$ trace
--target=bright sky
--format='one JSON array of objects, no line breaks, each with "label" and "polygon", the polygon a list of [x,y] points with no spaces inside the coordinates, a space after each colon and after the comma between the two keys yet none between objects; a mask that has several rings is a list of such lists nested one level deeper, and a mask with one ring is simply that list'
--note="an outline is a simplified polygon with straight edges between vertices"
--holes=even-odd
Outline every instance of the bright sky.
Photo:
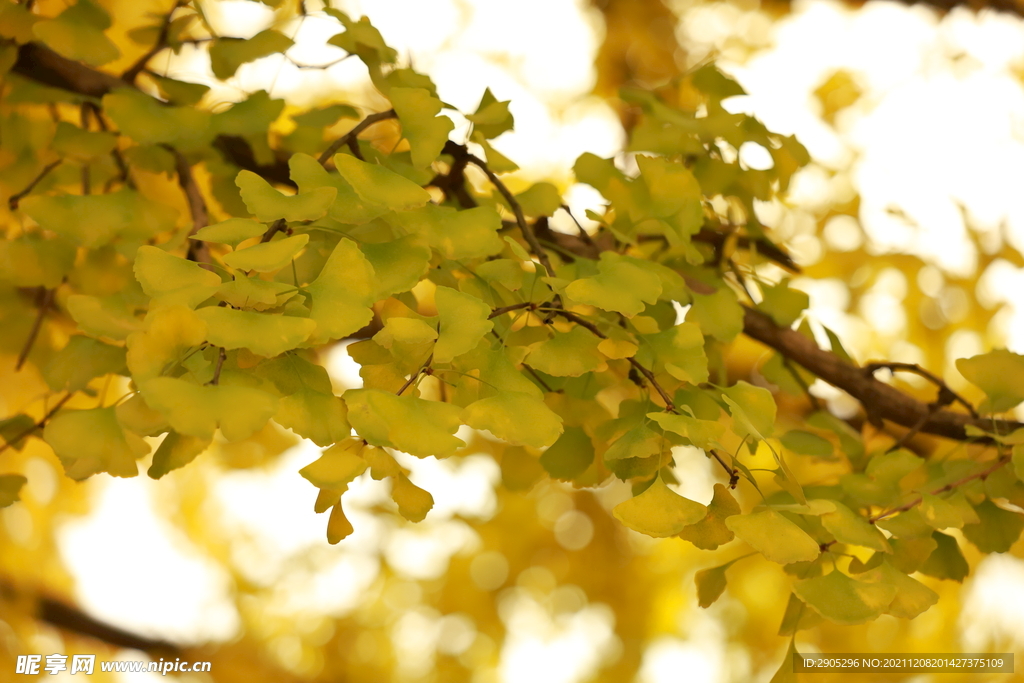
[{"label": "bright sky", "polygon": [[[1024,22],[998,15],[955,12],[941,20],[925,9],[875,3],[853,13],[834,2],[797,3],[793,16],[771,25],[762,14],[715,2],[688,11],[678,31],[697,57],[713,48],[751,94],[734,105],[755,113],[773,130],[798,135],[817,163],[794,184],[794,209],[781,220],[805,262],[820,252],[812,213],[855,188],[862,196],[862,214],[825,230],[831,248],[855,248],[865,236],[875,253],[891,249],[914,251],[936,266],[920,278],[941,290],[943,278],[972,269],[976,256],[963,236],[972,229],[1024,248],[1024,206],[1015,190],[1024,169],[1024,94],[1016,70],[1024,66]],[[311,511],[313,489],[296,472],[316,457],[316,448],[303,444],[269,470],[220,472],[201,462],[192,464],[219,478],[207,509],[211,521],[224,535],[232,561],[256,584],[277,586],[270,610],[281,615],[345,614],[376,584],[380,556],[400,575],[412,580],[439,576],[455,553],[474,554],[472,576],[481,586],[501,584],[509,565],[499,553],[480,553],[480,540],[460,518],[493,515],[497,467],[483,456],[443,462],[406,458],[414,482],[432,492],[439,506],[418,526],[399,526],[364,511],[387,496],[383,485],[363,477],[345,498],[356,533],[335,548],[323,541],[324,519]],[[401,55],[434,78],[442,99],[468,111],[474,109],[485,87],[511,102],[517,129],[495,145],[523,167],[525,176],[569,179],[571,163],[585,150],[609,157],[622,143],[617,121],[607,106],[587,96],[594,80],[593,61],[603,27],[583,0],[523,0],[514,3],[483,0],[378,0],[342,3],[356,15],[364,11]],[[75,578],[79,599],[93,614],[122,626],[188,642],[228,638],[239,628],[228,575],[192,545],[154,505],[160,486],[142,477],[130,480],[96,477],[87,483],[96,497],[92,513],[63,527],[60,548]],[[561,600],[577,600],[578,610],[556,616],[536,586],[547,584],[543,576],[517,577],[500,610],[510,631],[495,678],[505,683],[581,683],[617,649],[612,612],[565,587]],[[965,644],[980,647],[979,634],[1024,633],[1019,602],[1024,563],[1010,556],[986,559],[969,588],[964,620]],[[877,341],[866,327],[899,333],[906,279],[896,271],[878,279],[863,323],[844,313],[844,283],[807,283],[815,316],[854,339],[854,351],[868,352]],[[643,661],[640,683],[674,683],[683,669],[690,681],[718,681],[725,672],[725,636],[703,612],[699,640],[667,636],[652,644]],[[237,100],[241,89],[271,88],[274,95],[302,101],[365,81],[365,68],[349,59],[323,73],[299,69],[272,58],[241,68],[235,83],[218,96]],[[411,672],[430,666],[435,651],[462,652],[474,638],[475,628],[465,616],[436,614],[414,601],[391,635]],[[866,95],[831,128],[821,121],[812,92],[837,67],[854,73]],[[589,517],[572,509],[571,498],[553,488],[537,498],[566,548],[584,547],[594,531]],[[326,63],[341,55],[318,46],[337,31],[334,23],[312,16],[289,27],[299,42],[290,55],[303,63]],[[270,9],[240,0],[211,4],[223,9],[212,19],[226,35],[248,36],[265,27]],[[1023,292],[1020,270],[1004,262],[991,267],[979,296],[995,300],[1009,291]],[[356,368],[340,346],[331,356],[328,367],[341,387],[357,386]],[[1015,311],[1001,321],[1009,347],[1024,352],[1024,316]],[[710,475],[695,465],[685,493],[701,501],[710,498]],[[185,79],[200,80],[205,65],[187,54],[169,70]],[[598,202],[592,192],[578,186],[568,191],[578,215]],[[283,640],[275,650],[283,665],[301,667],[294,644]],[[966,356],[981,349],[981,338],[958,337],[953,351]],[[752,54],[736,45],[738,37],[760,48]],[[1013,600],[1000,599],[999,585],[1012,587]],[[899,207],[908,221],[891,217],[889,207]],[[606,503],[622,493],[614,490],[601,495]]]}]

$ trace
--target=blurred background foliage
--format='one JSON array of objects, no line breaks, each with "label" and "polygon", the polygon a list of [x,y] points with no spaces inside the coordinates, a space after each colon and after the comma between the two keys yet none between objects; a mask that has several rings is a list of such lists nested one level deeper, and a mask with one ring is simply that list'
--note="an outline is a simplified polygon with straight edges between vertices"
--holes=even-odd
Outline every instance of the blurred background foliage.
[{"label": "blurred background foliage", "polygon": [[[474,435],[464,453],[446,461],[402,461],[439,503],[424,522],[413,526],[394,514],[376,482],[361,482],[350,491],[354,535],[330,548],[311,509],[316,491],[295,473],[316,451],[272,425],[250,441],[219,445],[197,462],[162,479],[70,481],[40,439],[3,453],[3,466],[29,476],[22,502],[0,511],[0,671],[11,672],[16,652],[98,653],[101,659],[163,657],[213,661],[212,675],[180,675],[181,681],[349,681],[560,683],[769,680],[789,640],[779,635],[790,581],[779,567],[758,560],[736,563],[724,596],[708,610],[698,608],[693,573],[736,557],[733,546],[706,553],[676,539],[653,541],[617,524],[607,511],[630,494],[622,482],[587,491],[549,480],[532,458]],[[512,100],[518,130],[496,146],[524,167],[510,185],[550,178],[580,210],[594,200],[573,183],[569,167],[582,150],[611,155],[637,120],[636,107],[618,96],[623,87],[652,88],[671,101],[688,102],[678,76],[711,58],[736,77],[750,94],[737,104],[783,134],[795,133],[811,152],[814,162],[795,178],[788,200],[763,206],[762,221],[790,246],[804,273],[793,285],[811,294],[811,315],[838,332],[854,358],[918,362],[969,394],[952,361],[999,345],[1024,350],[1021,277],[1024,216],[1018,190],[1022,160],[1024,28],[1014,1],[915,5],[673,0],[611,0],[503,3],[366,1],[341,4],[354,15],[366,12],[391,44],[437,80],[443,98],[474,104],[486,84]],[[824,623],[798,635],[798,650],[832,652],[918,652],[1013,651],[1024,643],[1024,544],[980,561],[972,545],[963,547],[973,571],[963,583],[922,578],[942,599],[913,622],[886,616],[856,628]],[[342,100],[372,107],[374,95],[344,73],[334,78],[277,61],[247,68],[210,97],[212,107],[268,85],[294,109]],[[129,33],[168,8],[160,2],[111,0],[101,3],[116,20],[109,34],[123,56],[107,68],[119,73],[145,51]],[[296,38],[317,26],[287,7],[225,0],[203,4],[214,24],[252,27],[273,12],[295,14]],[[8,346],[0,366],[4,415],[47,392],[37,369],[13,370],[19,348]],[[17,131],[6,130],[0,154],[0,185],[6,198],[39,170],[17,162]],[[729,379],[760,382],[764,348],[742,338],[728,350]],[[676,471],[683,490],[706,500],[714,475],[702,465]],[[339,389],[358,376],[341,346],[322,358]],[[858,421],[855,404],[820,382],[812,392],[837,414]],[[199,82],[206,66],[187,45],[166,67]],[[780,417],[796,426],[815,409],[805,396],[780,397]],[[146,190],[187,210],[172,180],[153,173]],[[903,375],[893,381],[927,402],[934,389]],[[953,445],[919,435],[911,444],[918,452],[943,452]],[[96,262],[96,276],[110,292],[120,288],[119,274]],[[830,475],[827,463],[797,473],[808,482]],[[385,147],[396,131],[381,124],[371,134]],[[39,0],[35,12],[55,15],[63,3]],[[816,681],[856,681],[859,675],[819,674]],[[958,680],[1018,680],[1019,676],[966,676]],[[22,340],[27,330],[7,329],[3,340]],[[865,424],[866,440],[890,438]]]}]

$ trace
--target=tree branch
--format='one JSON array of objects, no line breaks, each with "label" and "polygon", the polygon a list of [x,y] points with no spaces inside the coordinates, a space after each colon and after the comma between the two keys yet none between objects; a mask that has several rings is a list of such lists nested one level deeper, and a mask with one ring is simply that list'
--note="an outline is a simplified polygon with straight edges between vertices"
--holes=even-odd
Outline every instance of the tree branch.
[{"label": "tree branch", "polygon": [[[193,176],[190,165],[183,154],[169,145],[163,146],[174,155],[179,183],[186,197],[193,222],[193,226],[189,234],[190,237],[209,224],[209,214],[205,200],[198,185]],[[187,256],[188,260],[204,264],[212,264],[212,259],[205,241],[190,239]]]},{"label": "tree branch", "polygon": [[149,61],[167,46],[168,33],[175,11],[188,3],[181,0],[176,0],[170,11],[166,14],[160,28],[157,40],[153,46],[148,50],[130,67],[121,75],[122,80],[130,84],[134,84],[138,76],[145,68]]},{"label": "tree branch", "polygon": [[49,419],[58,412],[63,405],[71,398],[74,392],[69,392],[33,426],[25,430],[1,446],[0,447],[0,453],[45,426]]},{"label": "tree branch", "polygon": [[39,293],[37,297],[38,312],[25,343],[20,353],[15,366],[16,371],[21,369],[29,354],[40,331],[45,317],[53,303],[55,297],[56,289],[48,289],[44,287],[40,287],[38,291]]}]

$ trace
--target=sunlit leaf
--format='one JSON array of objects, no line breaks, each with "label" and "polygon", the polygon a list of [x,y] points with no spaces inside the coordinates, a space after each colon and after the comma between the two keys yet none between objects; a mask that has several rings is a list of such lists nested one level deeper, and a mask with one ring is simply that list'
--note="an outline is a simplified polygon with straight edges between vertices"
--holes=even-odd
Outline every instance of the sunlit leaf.
[{"label": "sunlit leaf", "polygon": [[652,537],[662,538],[678,534],[686,527],[699,521],[707,515],[707,508],[702,505],[677,494],[667,486],[659,475],[650,486],[640,494],[620,504],[613,509],[613,515],[629,528]]}]

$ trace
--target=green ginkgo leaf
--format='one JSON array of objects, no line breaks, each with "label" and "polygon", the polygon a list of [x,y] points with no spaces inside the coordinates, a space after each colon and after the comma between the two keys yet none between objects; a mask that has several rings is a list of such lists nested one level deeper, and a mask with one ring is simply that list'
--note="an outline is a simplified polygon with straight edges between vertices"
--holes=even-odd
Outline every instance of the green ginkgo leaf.
[{"label": "green ginkgo leaf", "polygon": [[607,311],[617,312],[631,318],[645,309],[645,303],[652,304],[656,302],[662,291],[661,281],[656,274],[644,269],[612,252],[603,252],[598,267],[600,273],[596,276],[577,280],[569,284],[565,291],[568,296],[581,303],[592,305]]},{"label": "green ginkgo leaf", "polygon": [[436,160],[448,139],[448,135],[454,128],[454,124],[447,116],[437,116],[442,107],[441,101],[427,90],[422,88],[391,87],[388,95],[402,125],[403,136],[409,141],[413,166],[421,168],[428,166]]},{"label": "green ginkgo leaf", "polygon": [[260,272],[273,272],[279,270],[289,264],[306,245],[309,240],[309,234],[300,234],[283,239],[254,245],[226,254],[223,258],[224,263],[236,269]]},{"label": "green ginkgo leaf", "polygon": [[382,166],[365,162],[347,154],[338,153],[334,158],[335,165],[342,178],[349,184],[360,198],[372,205],[382,206],[394,211],[405,211],[423,206],[431,199],[429,193],[417,184]]},{"label": "green ginkgo leaf", "polygon": [[106,472],[117,477],[132,477],[138,474],[136,460],[149,453],[150,448],[143,439],[129,432],[125,432],[118,421],[113,407],[87,410],[66,410],[59,413],[45,425],[43,439],[51,446],[63,465],[67,476],[76,480],[81,480],[100,472]]},{"label": "green ginkgo leaf", "polygon": [[450,362],[454,358],[475,348],[481,339],[494,327],[489,317],[491,310],[489,306],[479,299],[448,287],[438,287],[435,292],[435,302],[439,319],[439,331],[433,354],[435,361],[442,363]]},{"label": "green ginkgo leaf", "polygon": [[4,474],[0,476],[0,509],[7,507],[20,499],[20,491],[27,482],[27,478],[22,475],[14,474]]},{"label": "green ginkgo leaf", "polygon": [[172,229],[177,221],[177,212],[167,206],[154,202],[131,190],[123,189],[109,194],[79,195],[30,196],[21,202],[20,208],[45,230],[49,230],[75,244],[89,248],[98,248],[118,238],[140,244],[157,234]]},{"label": "green ginkgo leaf", "polygon": [[74,392],[85,388],[90,380],[112,373],[127,374],[125,348],[111,345],[85,336],[76,335],[50,360],[43,373],[47,383],[53,391],[67,390]]},{"label": "green ginkgo leaf", "polygon": [[232,218],[222,222],[202,228],[193,235],[191,239],[208,242],[228,244],[234,247],[245,240],[260,236],[266,232],[267,228],[265,224],[244,218]]},{"label": "green ginkgo leaf", "polygon": [[692,293],[692,304],[686,316],[686,321],[697,323],[705,335],[712,336],[721,341],[726,342],[732,341],[743,329],[743,309],[739,304],[735,293],[726,286],[722,285],[712,294]]},{"label": "green ginkgo leaf", "polygon": [[562,434],[541,456],[540,463],[544,470],[553,478],[565,481],[570,481],[581,475],[593,462],[595,455],[595,450],[592,440],[581,427],[565,427]]},{"label": "green ginkgo leaf", "polygon": [[793,589],[795,594],[805,603],[825,618],[836,623],[848,625],[858,624],[873,620],[885,611],[896,596],[897,587],[889,583],[870,583],[853,579],[837,570],[826,575],[796,582]]},{"label": "green ginkgo leaf", "polygon": [[862,581],[894,586],[896,590],[895,597],[882,612],[899,618],[912,619],[926,611],[938,601],[938,594],[920,582],[892,566],[886,558],[878,566],[856,577]]},{"label": "green ginkgo leaf", "polygon": [[391,209],[387,205],[368,200],[358,194],[351,184],[340,173],[330,173],[315,159],[308,154],[296,153],[289,160],[290,177],[298,184],[300,192],[308,192],[318,188],[331,187],[338,191],[335,200],[328,209],[328,217],[341,223],[355,225],[361,225],[387,213]]},{"label": "green ginkgo leaf", "polygon": [[466,118],[474,124],[474,134],[480,134],[483,139],[492,139],[513,128],[514,119],[509,110],[510,101],[499,101],[494,97],[489,88],[486,88],[475,113],[466,115]]},{"label": "green ginkgo leaf", "polygon": [[202,268],[198,264],[170,254],[158,248],[146,245],[138,249],[134,266],[134,273],[144,292],[153,299],[152,306],[170,306],[181,305],[192,308],[213,295],[220,288],[221,280],[218,275]]},{"label": "green ginkgo leaf", "polygon": [[430,249],[422,243],[417,235],[409,235],[392,241],[373,244],[363,244],[361,248],[366,258],[373,267],[377,283],[377,290],[371,297],[375,300],[381,300],[393,295],[408,291],[414,287],[429,270],[431,254]]},{"label": "green ginkgo leaf", "polygon": [[291,196],[281,194],[259,175],[247,170],[241,170],[235,180],[243,201],[250,212],[256,216],[258,220],[266,222],[282,219],[289,221],[311,221],[324,217],[336,197],[338,191],[332,187],[319,187],[306,192]]},{"label": "green ginkgo leaf", "polygon": [[271,29],[267,29],[248,39],[225,37],[215,38],[210,48],[209,52],[212,71],[217,78],[223,80],[230,78],[241,65],[275,53],[283,53],[294,44],[292,40],[278,31]]},{"label": "green ginkgo leaf", "polygon": [[350,435],[351,430],[347,418],[347,407],[341,398],[334,395],[331,381],[324,367],[309,361],[297,353],[290,353],[262,363],[257,368],[258,375],[272,381],[281,395],[274,421],[323,447],[341,441]]},{"label": "green ginkgo leaf", "polygon": [[456,406],[407,396],[397,396],[389,392],[375,389],[357,389],[346,391],[343,397],[349,409],[348,418],[353,427],[362,438],[373,445],[391,447],[418,457],[446,457],[465,444],[453,435],[461,425],[460,411]]},{"label": "green ginkgo leaf", "polygon": [[33,31],[36,37],[53,49],[69,59],[81,61],[93,66],[100,66],[118,58],[120,53],[116,46],[103,32],[111,26],[110,16],[103,8],[89,0],[78,0],[52,19],[40,21],[34,24]]},{"label": "green ginkgo leaf", "polygon": [[668,487],[659,475],[652,484],[639,495],[620,503],[613,510],[613,515],[628,527],[643,534],[657,538],[662,538],[676,535],[689,525],[693,524],[705,517],[707,510],[705,506],[677,494]]},{"label": "green ginkgo leaf", "polygon": [[62,283],[65,277],[74,265],[76,251],[73,245],[62,239],[42,239],[37,235],[24,235],[0,242],[0,278],[18,287],[40,287],[53,288]]},{"label": "green ginkgo leaf", "polygon": [[121,135],[130,138],[141,145],[173,144],[180,149],[206,147],[213,133],[210,128],[211,116],[209,112],[189,106],[168,106],[137,90],[129,88],[121,88],[103,97],[103,110],[116,124]]},{"label": "green ginkgo leaf", "polygon": [[864,518],[837,501],[828,501],[835,509],[822,515],[820,519],[823,526],[840,542],[870,548],[879,552],[891,553],[892,550],[888,541],[879,529]]},{"label": "green ginkgo leaf", "polygon": [[540,448],[552,445],[562,432],[562,419],[541,400],[525,393],[513,392],[504,392],[475,402],[467,406],[462,414],[463,422],[476,429],[486,430],[513,445],[526,445]]},{"label": "green ginkgo leaf", "polygon": [[259,356],[272,357],[297,347],[305,341],[316,328],[316,322],[308,318],[236,310],[226,307],[212,306],[196,310],[197,317],[207,325],[207,340],[212,344],[228,350],[246,348]]},{"label": "green ginkgo leaf", "polygon": [[558,210],[563,203],[562,199],[557,189],[553,184],[546,182],[542,182],[534,184],[525,191],[515,196],[525,215],[530,217],[551,216]]},{"label": "green ginkgo leaf", "polygon": [[690,440],[697,447],[706,450],[717,447],[726,430],[725,425],[716,421],[700,419],[683,414],[649,413],[648,417],[657,422],[663,429],[683,436]]},{"label": "green ginkgo leaf", "polygon": [[340,339],[360,329],[372,320],[373,312],[369,307],[378,288],[373,267],[353,241],[343,238],[336,246],[318,276],[306,289],[313,298],[309,316],[316,324],[316,328],[310,339],[310,343],[321,344],[333,339]]},{"label": "green ginkgo leaf", "polygon": [[422,236],[432,248],[446,258],[456,260],[494,255],[502,252],[504,244],[497,231],[501,228],[501,218],[493,208],[483,206],[465,210],[457,211],[451,208],[428,205],[416,211],[408,211],[387,217],[389,221],[398,225],[405,230]]},{"label": "green ginkgo leaf", "polygon": [[215,295],[228,304],[237,308],[253,309],[258,311],[281,306],[298,293],[297,287],[282,282],[261,280],[257,277],[245,277],[238,274],[235,279],[222,284]]},{"label": "green ginkgo leaf", "polygon": [[134,317],[129,309],[117,297],[101,298],[85,295],[70,295],[66,301],[66,307],[69,314],[83,332],[92,336],[105,337],[117,340],[123,340],[130,334],[142,328],[142,321]]},{"label": "green ginkgo leaf", "polygon": [[822,458],[830,458],[834,451],[833,444],[826,439],[813,433],[801,430],[791,430],[782,436],[780,440],[783,446],[797,454],[806,455]]},{"label": "green ginkgo leaf", "polygon": [[742,380],[723,391],[723,398],[730,407],[730,411],[733,417],[733,429],[741,438],[752,437],[760,440],[773,435],[777,408],[771,392],[762,387],[756,387]]},{"label": "green ginkgo leaf", "polygon": [[417,318],[396,316],[388,319],[382,329],[372,338],[385,349],[391,349],[395,342],[402,344],[423,344],[436,340],[438,336],[437,330],[432,326]]},{"label": "green ginkgo leaf", "polygon": [[981,407],[981,412],[1001,412],[1013,408],[1024,401],[1024,385],[1017,379],[1024,371],[1024,356],[1002,349],[998,349],[981,355],[956,360],[956,367],[965,378],[985,392],[987,399]]},{"label": "green ginkgo leaf", "polygon": [[707,357],[704,348],[705,341],[700,329],[696,324],[685,322],[653,334],[646,334],[642,336],[644,342],[636,354],[637,359],[656,373],[665,372],[675,378],[695,385],[706,382],[709,378]]},{"label": "green ginkgo leaf", "polygon": [[247,438],[262,429],[276,410],[276,400],[274,396],[258,389],[243,386],[221,385],[200,386],[181,379],[168,377],[159,377],[139,383],[139,387],[147,403],[165,416],[170,424],[178,433],[203,439],[210,439],[218,428],[226,440],[233,442]]},{"label": "green ginkgo leaf", "polygon": [[53,149],[63,156],[82,162],[93,161],[110,153],[117,144],[117,139],[114,134],[104,131],[89,131],[60,120],[52,142]]},{"label": "green ginkgo leaf", "polygon": [[778,512],[770,510],[728,517],[724,524],[738,537],[750,545],[771,561],[781,564],[811,561],[817,558],[820,553],[819,544],[801,528]]},{"label": "green ginkgo leaf", "polygon": [[210,446],[211,439],[184,435],[172,432],[167,435],[154,454],[152,463],[147,473],[152,479],[159,479],[170,472],[181,468],[190,463]]},{"label": "green ginkgo leaf", "polygon": [[581,326],[575,326],[568,332],[554,332],[552,338],[534,347],[527,357],[526,362],[532,367],[549,375],[559,377],[578,377],[587,373],[604,371],[608,367],[604,357],[598,349],[601,339]]},{"label": "green ginkgo leaf", "polygon": [[706,608],[716,602],[727,586],[726,570],[737,561],[733,560],[725,564],[696,572],[694,579],[696,585],[699,607]]}]

